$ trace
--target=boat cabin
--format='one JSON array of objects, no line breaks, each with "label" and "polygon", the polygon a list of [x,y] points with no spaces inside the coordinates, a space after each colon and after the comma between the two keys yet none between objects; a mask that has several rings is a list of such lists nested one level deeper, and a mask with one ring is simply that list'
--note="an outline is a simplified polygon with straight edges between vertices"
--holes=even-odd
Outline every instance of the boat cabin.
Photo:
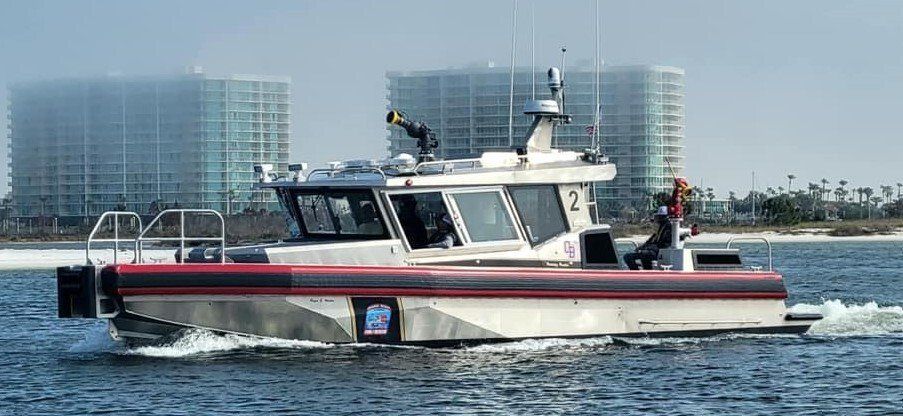
[{"label": "boat cabin", "polygon": [[381,262],[395,258],[398,264],[419,264],[581,267],[581,249],[591,245],[590,258],[599,267],[618,268],[618,258],[608,226],[594,224],[590,194],[590,182],[609,180],[615,176],[615,166],[604,160],[590,161],[581,153],[555,151],[533,158],[524,152],[492,153],[479,158],[415,163],[407,156],[390,162],[359,161],[336,164],[330,168],[311,171],[305,177],[262,183],[259,187],[273,189],[297,226],[298,236],[283,244],[303,243],[307,245],[325,243],[389,248]]}]

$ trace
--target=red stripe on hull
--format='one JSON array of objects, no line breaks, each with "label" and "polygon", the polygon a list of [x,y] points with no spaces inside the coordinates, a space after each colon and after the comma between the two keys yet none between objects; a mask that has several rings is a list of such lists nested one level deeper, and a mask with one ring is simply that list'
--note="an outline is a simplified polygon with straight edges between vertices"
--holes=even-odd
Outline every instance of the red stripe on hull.
[{"label": "red stripe on hull", "polygon": [[688,292],[620,291],[569,291],[541,290],[484,290],[438,289],[374,288],[309,288],[305,287],[291,288],[265,287],[147,287],[145,288],[118,288],[118,294],[123,296],[160,295],[318,295],[343,296],[414,296],[437,297],[484,297],[507,298],[596,298],[625,299],[786,299],[786,292]]},{"label": "red stripe on hull", "polygon": [[418,276],[430,275],[470,277],[488,277],[507,276],[525,278],[532,277],[555,278],[590,278],[613,279],[631,279],[639,277],[655,277],[678,281],[694,280],[747,279],[781,280],[781,276],[773,272],[755,272],[737,271],[733,272],[711,271],[680,272],[674,271],[629,271],[625,270],[605,271],[578,269],[557,269],[439,266],[337,266],[285,264],[246,264],[240,263],[208,264],[128,264],[107,266],[123,277],[132,274],[166,274],[197,273],[224,274],[246,274],[260,273],[264,274],[313,275],[326,274],[377,275],[384,274]]}]

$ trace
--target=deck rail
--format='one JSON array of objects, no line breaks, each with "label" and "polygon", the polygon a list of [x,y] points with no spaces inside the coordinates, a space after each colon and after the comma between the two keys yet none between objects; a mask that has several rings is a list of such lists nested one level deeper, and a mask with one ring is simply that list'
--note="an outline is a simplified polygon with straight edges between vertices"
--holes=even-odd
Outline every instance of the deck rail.
[{"label": "deck rail", "polygon": [[[145,227],[139,214],[131,211],[109,211],[104,213],[99,217],[86,241],[85,253],[87,265],[93,264],[91,260],[92,243],[109,242],[114,244],[113,263],[119,263],[118,258],[120,243],[132,243],[134,251],[131,263],[143,263],[143,244],[149,242],[179,242],[179,263],[184,263],[187,255],[185,251],[186,242],[217,242],[220,249],[220,262],[225,264],[225,221],[223,217],[218,211],[210,209],[168,209],[160,212]],[[216,217],[219,234],[215,237],[186,235],[186,214],[191,215]],[[162,218],[173,214],[179,214],[179,235],[175,237],[159,236],[149,236],[148,233],[155,225],[162,224]],[[132,238],[121,238],[119,224],[122,217],[137,219],[138,227],[137,236]],[[97,238],[103,224],[111,218],[113,222],[113,238]]]},{"label": "deck rail", "polygon": [[[120,217],[125,217],[137,219],[139,235],[143,231],[143,227],[141,218],[137,213],[130,211],[107,211],[102,214],[96,222],[86,241],[85,253],[86,257],[86,264],[90,265],[93,264],[91,260],[91,247],[92,243],[107,242],[112,242],[114,245],[113,257],[114,263],[118,263],[119,242],[129,242],[134,244],[134,256],[132,262],[140,261],[139,251],[140,252],[138,239],[132,238],[120,238],[119,227]],[[95,238],[105,220],[113,218],[113,227],[114,238]]]},{"label": "deck rail", "polygon": [[[218,211],[210,209],[168,209],[159,213],[140,234],[135,241],[138,248],[138,263],[142,262],[142,258],[141,253],[144,242],[160,242],[175,241],[179,242],[180,248],[179,263],[184,263],[187,255],[185,251],[185,245],[186,241],[200,242],[204,241],[213,242],[218,242],[220,246],[220,263],[225,263],[225,222],[223,217]],[[185,214],[210,215],[214,216],[218,220],[220,234],[216,237],[188,236],[185,233]],[[166,215],[175,213],[179,214],[179,237],[152,237],[146,236],[147,232]]]},{"label": "deck rail", "polygon": [[733,243],[739,241],[747,241],[745,242],[759,241],[764,242],[767,247],[768,259],[768,270],[773,272],[773,254],[772,245],[769,239],[762,237],[731,237],[726,244],[726,248],[729,249],[731,248]]}]

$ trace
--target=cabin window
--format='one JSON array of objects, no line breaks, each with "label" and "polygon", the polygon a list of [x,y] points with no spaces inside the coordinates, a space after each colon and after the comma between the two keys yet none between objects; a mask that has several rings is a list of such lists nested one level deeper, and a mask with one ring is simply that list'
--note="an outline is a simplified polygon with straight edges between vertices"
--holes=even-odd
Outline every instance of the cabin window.
[{"label": "cabin window", "polygon": [[326,199],[324,195],[320,194],[302,194],[297,197],[299,210],[306,229],[308,233],[317,234],[335,234],[335,226],[331,215],[326,205]]},{"label": "cabin window", "polygon": [[542,243],[567,231],[566,222],[554,185],[539,185],[537,186],[527,186],[509,187],[509,193],[526,230],[529,241],[534,245]]},{"label": "cabin window", "polygon": [[385,228],[379,215],[373,194],[367,191],[353,190],[331,190],[326,192],[320,191],[305,191],[296,195],[299,212],[307,235],[331,235],[373,237],[386,235]]},{"label": "cabin window", "polygon": [[484,242],[510,240],[518,239],[513,221],[507,210],[501,193],[496,191],[470,192],[453,194],[453,198],[463,220],[468,236],[472,242]]},{"label": "cabin window", "polygon": [[[440,239],[442,232],[438,223],[443,217],[450,214],[440,192],[400,194],[390,196],[390,200],[409,245],[413,249],[428,248],[436,244]],[[449,225],[449,229],[453,237],[453,245],[457,246],[461,245],[461,241],[453,225]]]}]

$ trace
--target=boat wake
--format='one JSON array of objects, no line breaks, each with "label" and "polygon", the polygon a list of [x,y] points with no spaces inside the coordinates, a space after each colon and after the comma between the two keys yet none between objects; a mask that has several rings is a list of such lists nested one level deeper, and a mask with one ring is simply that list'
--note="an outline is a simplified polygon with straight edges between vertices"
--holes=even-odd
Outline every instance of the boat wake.
[{"label": "boat wake", "polygon": [[600,337],[576,339],[555,338],[537,339],[529,339],[518,341],[494,344],[479,345],[463,349],[468,352],[491,353],[504,353],[521,352],[540,351],[554,349],[579,348],[589,348],[606,347],[615,344],[615,340],[607,336]]},{"label": "boat wake", "polygon": [[290,340],[273,338],[257,337],[229,334],[219,334],[204,330],[187,330],[174,339],[163,342],[159,344],[128,348],[123,351],[124,354],[151,357],[174,358],[220,353],[239,350],[264,349],[295,349],[299,350],[332,348],[333,344],[312,341]]},{"label": "boat wake", "polygon": [[[350,348],[420,348],[367,344],[340,345],[311,341],[290,340],[217,333],[204,330],[187,330],[174,338],[152,345],[129,347],[110,338],[105,325],[97,325],[87,332],[84,339],[71,346],[69,352],[84,354],[100,354],[107,353],[150,357],[173,358],[225,353],[235,351],[261,349],[284,349],[305,350],[341,347]],[[903,335],[903,306],[879,306],[875,301],[862,304],[846,304],[836,299],[826,301],[818,305],[804,303],[791,306],[790,311],[800,313],[821,313],[825,318],[812,326],[806,335],[835,337],[844,336],[870,336]],[[506,343],[481,345],[465,348],[465,352],[486,353],[513,353],[565,349],[593,349],[619,346],[647,347],[673,345],[691,345],[735,339],[787,337],[796,337],[789,335],[724,334],[719,336],[700,338],[613,338],[608,336],[580,339],[530,339]]]},{"label": "boat wake", "polygon": [[821,313],[824,318],[813,325],[806,335],[829,336],[874,336],[903,334],[903,306],[880,306],[875,302],[870,302],[863,304],[845,304],[839,300],[835,299],[824,301],[821,305],[804,304],[797,304],[790,307],[790,312],[803,313]]}]

